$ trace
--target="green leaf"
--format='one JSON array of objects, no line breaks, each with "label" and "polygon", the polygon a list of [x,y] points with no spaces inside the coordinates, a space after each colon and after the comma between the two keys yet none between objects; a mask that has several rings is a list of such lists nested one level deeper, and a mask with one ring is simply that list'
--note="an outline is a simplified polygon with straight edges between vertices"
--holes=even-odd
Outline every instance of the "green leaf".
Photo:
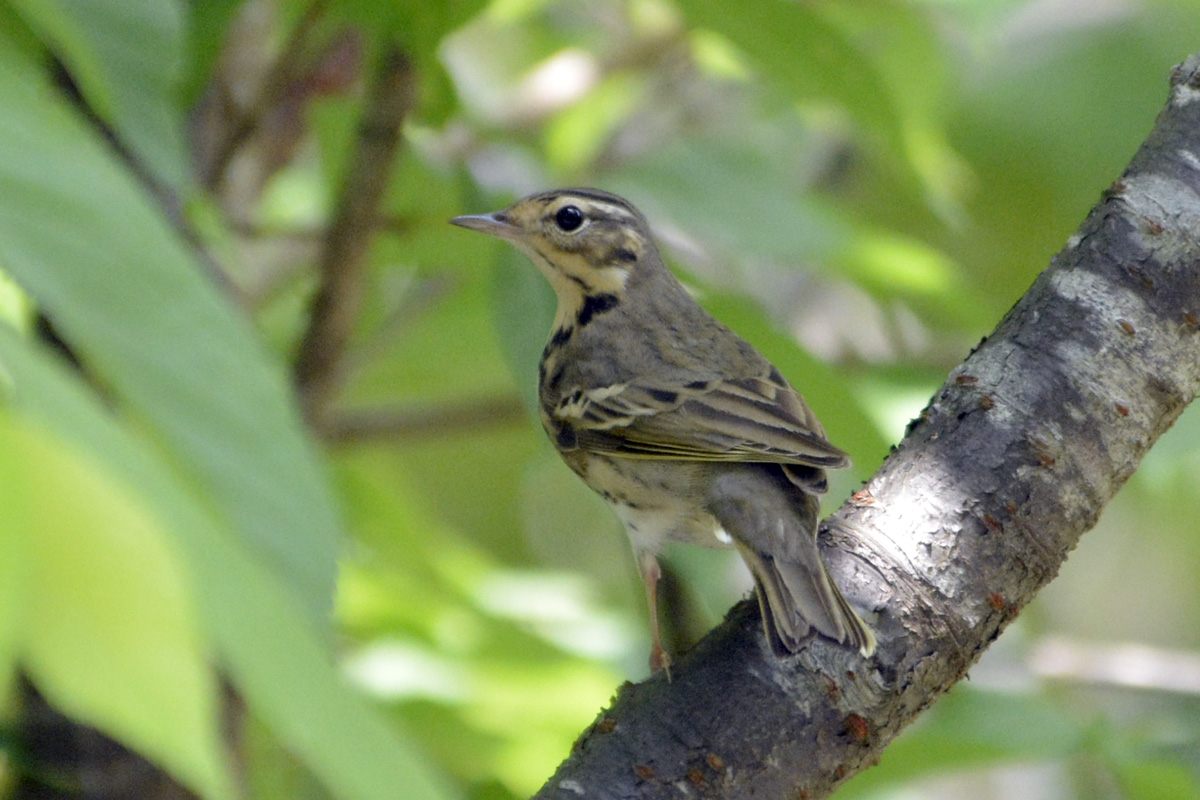
[{"label": "green leaf", "polygon": [[37,301],[82,361],[148,426],[169,455],[200,486],[223,518],[285,583],[313,621],[324,625],[330,608],[339,528],[326,479],[299,423],[283,373],[267,357],[246,322],[234,313],[142,192],[45,82],[35,67],[0,40],[0,174],[0,262]]},{"label": "green leaf", "polygon": [[887,443],[860,404],[847,381],[826,364],[813,357],[797,345],[795,341],[774,326],[759,307],[747,299],[728,295],[702,297],[706,307],[719,319],[756,347],[773,362],[802,395],[818,415],[831,442],[852,455],[856,470],[862,478],[870,473],[887,452]]},{"label": "green leaf", "polygon": [[876,96],[892,107],[897,129],[897,153],[918,181],[928,204],[946,220],[963,223],[962,196],[970,177],[969,169],[947,140],[944,118],[951,88],[949,60],[943,56],[946,50],[930,17],[920,5],[894,0],[847,0],[840,3],[821,3],[818,13],[839,31],[855,49],[861,61],[870,66],[879,82],[874,89]]},{"label": "green leaf", "polygon": [[370,29],[399,37],[401,45],[420,62],[432,61],[443,38],[479,12],[486,4],[485,0],[444,0],[432,4],[424,0],[397,0],[384,4],[366,0],[338,0],[332,5],[339,17],[358,24],[370,25]]},{"label": "green leaf", "polygon": [[410,745],[398,738],[334,668],[323,640],[277,576],[265,569],[246,543],[221,526],[206,502],[177,477],[176,468],[117,425],[71,374],[0,327],[0,373],[11,379],[10,407],[102,461],[106,469],[126,486],[136,487],[145,501],[170,527],[188,558],[204,621],[219,658],[255,714],[340,798],[347,800],[384,800],[393,796],[400,785],[413,800],[437,800],[446,797]]},{"label": "green leaf", "polygon": [[1200,800],[1200,784],[1194,772],[1195,764],[1190,769],[1182,763],[1158,758],[1130,760],[1116,765],[1115,770],[1125,797],[1135,800]]},{"label": "green leaf", "polygon": [[27,330],[33,322],[34,316],[34,310],[29,298],[15,282],[5,273],[0,270],[0,321],[18,329]]},{"label": "green leaf", "polygon": [[341,798],[348,800],[389,800],[403,786],[403,796],[412,800],[437,800],[448,796],[415,750],[396,735],[334,668],[323,642],[294,610],[288,594],[224,538],[213,539],[203,555],[202,572],[213,582],[208,586],[211,602],[225,611],[218,634],[232,677],[249,699],[256,714]]},{"label": "green leaf", "polygon": [[4,711],[4,702],[15,674],[24,608],[22,601],[28,591],[27,572],[23,566],[28,560],[27,552],[28,538],[24,533],[25,526],[18,509],[6,510],[4,525],[0,525],[0,712]]},{"label": "green leaf", "polygon": [[653,222],[669,218],[705,244],[728,256],[748,261],[763,257],[785,263],[824,263],[840,251],[852,230],[846,220],[816,196],[799,192],[781,164],[792,163],[798,151],[797,142],[787,137],[790,132],[761,125],[748,127],[741,139],[682,138],[662,147],[633,164],[607,175],[604,184],[634,200]]},{"label": "green leaf", "polygon": [[158,762],[193,790],[208,798],[230,797],[231,783],[221,755],[217,686],[199,635],[188,578],[165,538],[161,523],[133,492],[44,430],[0,415],[0,507],[5,508],[7,537],[24,539],[25,558],[16,563],[26,572],[16,607],[20,610],[19,659],[41,691],[63,712],[109,733]]},{"label": "green leaf", "polygon": [[913,779],[948,771],[1018,760],[1042,761],[1069,756],[1082,750],[1087,738],[1087,729],[1043,697],[1033,694],[979,690],[960,685],[939,701],[932,711],[890,745],[880,766],[860,774],[839,790],[839,797],[875,796],[886,787],[894,787]]},{"label": "green leaf", "polygon": [[414,61],[421,86],[420,92],[422,100],[415,112],[428,124],[439,126],[455,111],[454,90],[438,57],[438,51],[446,37],[482,10],[488,4],[483,0],[442,0],[432,3],[425,0],[392,0],[384,4],[373,0],[338,0],[331,10],[340,19],[355,27],[378,34],[377,45],[386,40],[394,42]]},{"label": "green leaf", "polygon": [[526,257],[506,244],[498,254],[492,285],[492,295],[495,311],[494,316],[500,345],[517,384],[518,392],[532,416],[536,416],[538,406],[537,395],[537,368],[541,353],[550,335],[557,303],[554,293],[544,277],[533,266]]},{"label": "green leaf", "polygon": [[182,50],[182,13],[176,0],[124,0],[120,2],[97,2],[85,0],[11,0],[14,7],[63,62],[91,108],[106,122],[158,179],[178,189],[186,183],[188,162],[183,142],[182,115],[177,102]]},{"label": "green leaf", "polygon": [[885,166],[905,165],[918,183],[928,204],[947,219],[961,219],[960,197],[969,176],[966,166],[947,141],[941,107],[947,102],[949,75],[936,30],[923,12],[909,4],[884,0],[814,4],[776,0],[749,0],[737,4],[713,0],[685,0],[681,6],[690,24],[716,32],[734,44],[757,70],[764,86],[780,89],[807,108],[832,109],[849,117],[870,140],[883,145]]},{"label": "green leaf", "polygon": [[963,279],[964,271],[947,253],[921,240],[898,233],[874,228],[868,225],[860,228],[848,237],[843,248],[829,260],[829,271],[850,280],[886,305],[899,300],[915,311],[933,327],[972,327],[977,324],[979,307],[985,299],[975,287]]},{"label": "green leaf", "polygon": [[894,140],[899,138],[898,121],[889,96],[880,93],[880,78],[846,35],[824,18],[819,5],[777,0],[745,0],[736,4],[718,0],[686,0],[680,5],[688,21],[694,27],[711,29],[726,37],[742,51],[765,79],[799,100],[824,102],[847,110],[865,128],[878,131]]},{"label": "green leaf", "polygon": [[199,3],[186,3],[183,11],[188,16],[184,25],[185,47],[187,64],[180,81],[180,100],[183,108],[190,108],[199,98],[207,86],[214,67],[226,42],[225,35],[238,14],[246,5],[240,0],[206,0]]},{"label": "green leaf", "polygon": [[576,175],[597,157],[615,130],[619,128],[641,100],[645,92],[641,76],[631,72],[619,72],[605,78],[582,100],[556,116],[545,128],[545,151],[549,164],[561,174]]}]

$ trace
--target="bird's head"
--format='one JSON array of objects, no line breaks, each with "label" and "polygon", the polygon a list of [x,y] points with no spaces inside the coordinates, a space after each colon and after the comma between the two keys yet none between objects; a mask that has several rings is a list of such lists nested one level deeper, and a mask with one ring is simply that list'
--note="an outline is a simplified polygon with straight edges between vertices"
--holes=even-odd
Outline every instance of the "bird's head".
[{"label": "bird's head", "polygon": [[631,275],[649,261],[660,262],[645,218],[627,201],[613,194],[589,188],[573,188],[548,191],[528,196],[500,211],[489,214],[460,216],[450,220],[453,224],[490,234],[510,242],[530,259],[548,279],[558,295],[560,306],[580,306],[589,298],[623,295]]}]

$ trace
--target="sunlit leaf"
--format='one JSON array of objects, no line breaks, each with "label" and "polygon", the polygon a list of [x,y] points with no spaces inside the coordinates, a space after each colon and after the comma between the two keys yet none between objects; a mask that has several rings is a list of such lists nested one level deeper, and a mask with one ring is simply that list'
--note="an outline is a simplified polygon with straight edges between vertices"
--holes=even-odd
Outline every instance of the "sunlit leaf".
[{"label": "sunlit leaf", "polygon": [[725,38],[709,30],[699,29],[692,32],[691,40],[692,52],[699,67],[715,76],[741,80],[749,79],[750,74],[742,56]]},{"label": "sunlit leaf", "polygon": [[65,370],[0,328],[0,363],[11,380],[10,407],[99,459],[117,480],[136,489],[162,521],[167,519],[192,572],[205,629],[220,660],[252,710],[337,796],[353,800],[381,800],[394,796],[395,787],[402,784],[413,800],[438,800],[446,795],[410,746],[386,726],[333,667],[326,643],[277,576],[267,572],[245,544],[220,526],[203,500],[193,496],[173,468],[121,429]]},{"label": "sunlit leaf", "polygon": [[[294,611],[288,594],[261,572],[251,560],[240,556],[227,540],[215,540],[203,567],[210,576],[223,569],[220,583],[209,590],[228,612],[219,632],[234,680],[250,699],[255,711],[272,729],[337,796],[353,800],[383,800],[394,797],[399,785],[412,800],[437,800],[446,796],[446,791],[414,749],[399,737],[334,668],[324,643]],[[233,608],[250,603],[257,613],[237,613]]]},{"label": "sunlit leaf", "polygon": [[[0,713],[4,710],[4,700],[8,695],[16,670],[25,613],[24,599],[29,590],[27,565],[29,559],[27,530],[30,522],[21,512],[23,507],[17,506],[6,515],[6,524],[0,526]],[[7,379],[0,364],[0,381]],[[0,453],[1,464],[9,461]]]},{"label": "sunlit leaf", "polygon": [[972,283],[964,279],[964,269],[946,253],[926,243],[897,233],[867,228],[858,230],[846,240],[845,246],[826,265],[832,272],[852,281],[886,306],[902,302],[932,327],[950,325],[969,329],[980,324],[979,310],[984,304],[983,293]]},{"label": "sunlit leaf", "polygon": [[945,118],[951,90],[951,62],[944,55],[936,27],[927,12],[918,4],[885,0],[852,0],[845,2],[820,4],[818,13],[846,37],[864,61],[872,66],[880,81],[878,92],[880,100],[893,106],[898,130],[899,156],[921,184],[927,202],[944,220],[963,223],[962,195],[970,182],[969,167],[950,145],[945,128]]},{"label": "sunlit leaf", "polygon": [[545,129],[545,149],[550,165],[561,173],[570,175],[591,162],[598,154],[610,135],[623,121],[642,96],[642,82],[635,73],[618,73],[605,79],[584,99],[559,115]]},{"label": "sunlit leaf", "polygon": [[0,168],[0,261],[50,316],[57,329],[95,373],[149,426],[186,472],[203,487],[222,515],[286,583],[314,622],[327,619],[334,574],[334,550],[338,527],[329,491],[310,445],[305,441],[282,371],[267,360],[261,346],[151,205],[148,198],[46,84],[33,65],[0,42]]},{"label": "sunlit leaf", "polygon": [[1125,796],[1133,800],[1198,800],[1200,796],[1200,781],[1195,772],[1195,765],[1155,758],[1142,758],[1117,764],[1115,770]]},{"label": "sunlit leaf", "polygon": [[786,91],[799,101],[829,103],[846,110],[865,127],[898,142],[899,124],[891,97],[880,92],[880,82],[873,65],[866,62],[846,33],[825,19],[819,4],[762,0],[734,3],[717,0],[686,0],[680,4],[688,22],[697,27],[717,32],[738,47],[765,81]]},{"label": "sunlit leaf", "polygon": [[2,415],[0,421],[0,504],[7,511],[6,537],[24,537],[24,560],[5,568],[24,572],[17,584],[25,589],[14,605],[20,614],[19,657],[34,682],[57,708],[112,735],[156,761],[205,798],[229,797],[231,780],[221,755],[217,687],[198,631],[190,581],[168,543],[160,523],[136,495],[104,473],[96,462],[71,451],[45,432]]},{"label": "sunlit leaf", "polygon": [[14,328],[23,330],[29,327],[33,320],[33,307],[27,295],[6,273],[0,271],[0,321]]}]

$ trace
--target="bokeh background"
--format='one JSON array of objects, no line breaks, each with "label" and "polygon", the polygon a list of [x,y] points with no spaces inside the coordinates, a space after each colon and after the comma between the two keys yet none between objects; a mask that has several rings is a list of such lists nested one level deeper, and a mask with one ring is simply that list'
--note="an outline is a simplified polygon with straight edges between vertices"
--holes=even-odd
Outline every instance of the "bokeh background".
[{"label": "bokeh background", "polygon": [[[801,390],[855,466],[834,477],[828,511],[869,477],[953,366],[1000,320],[1124,168],[1164,105],[1170,68],[1200,48],[1200,7],[1192,0],[601,0],[84,2],[0,0],[0,314],[17,333],[0,335],[0,501],[0,678],[8,684],[0,777],[12,793],[29,777],[22,674],[58,708],[142,753],[204,797],[510,799],[534,793],[623,681],[647,676],[648,630],[642,590],[620,526],[554,456],[532,413],[537,363],[555,301],[540,275],[508,248],[445,224],[452,215],[495,210],[531,190],[592,184],[627,196],[651,219],[671,264],[707,307],[763,350]],[[1051,583],[956,687],[838,797],[1026,800],[1200,798],[1200,419],[1192,410],[1165,436]],[[327,407],[303,424],[289,386],[372,81],[389,54],[401,56],[414,91],[371,234],[341,380]],[[674,649],[687,648],[751,587],[731,554],[683,549],[669,553],[665,599]],[[239,735],[221,734],[221,680],[241,696]]]}]

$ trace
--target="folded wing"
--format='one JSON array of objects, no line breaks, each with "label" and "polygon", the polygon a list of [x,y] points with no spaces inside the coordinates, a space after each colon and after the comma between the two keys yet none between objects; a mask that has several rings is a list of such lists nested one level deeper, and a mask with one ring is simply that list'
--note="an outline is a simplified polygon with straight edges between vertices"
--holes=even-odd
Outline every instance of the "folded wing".
[{"label": "folded wing", "polygon": [[772,368],[769,375],[729,380],[700,380],[681,385],[655,383],[653,379],[569,392],[556,406],[552,414],[558,423],[571,428],[578,448],[631,458],[777,463],[836,469],[850,464],[846,454],[826,441],[822,428],[799,394]]}]

